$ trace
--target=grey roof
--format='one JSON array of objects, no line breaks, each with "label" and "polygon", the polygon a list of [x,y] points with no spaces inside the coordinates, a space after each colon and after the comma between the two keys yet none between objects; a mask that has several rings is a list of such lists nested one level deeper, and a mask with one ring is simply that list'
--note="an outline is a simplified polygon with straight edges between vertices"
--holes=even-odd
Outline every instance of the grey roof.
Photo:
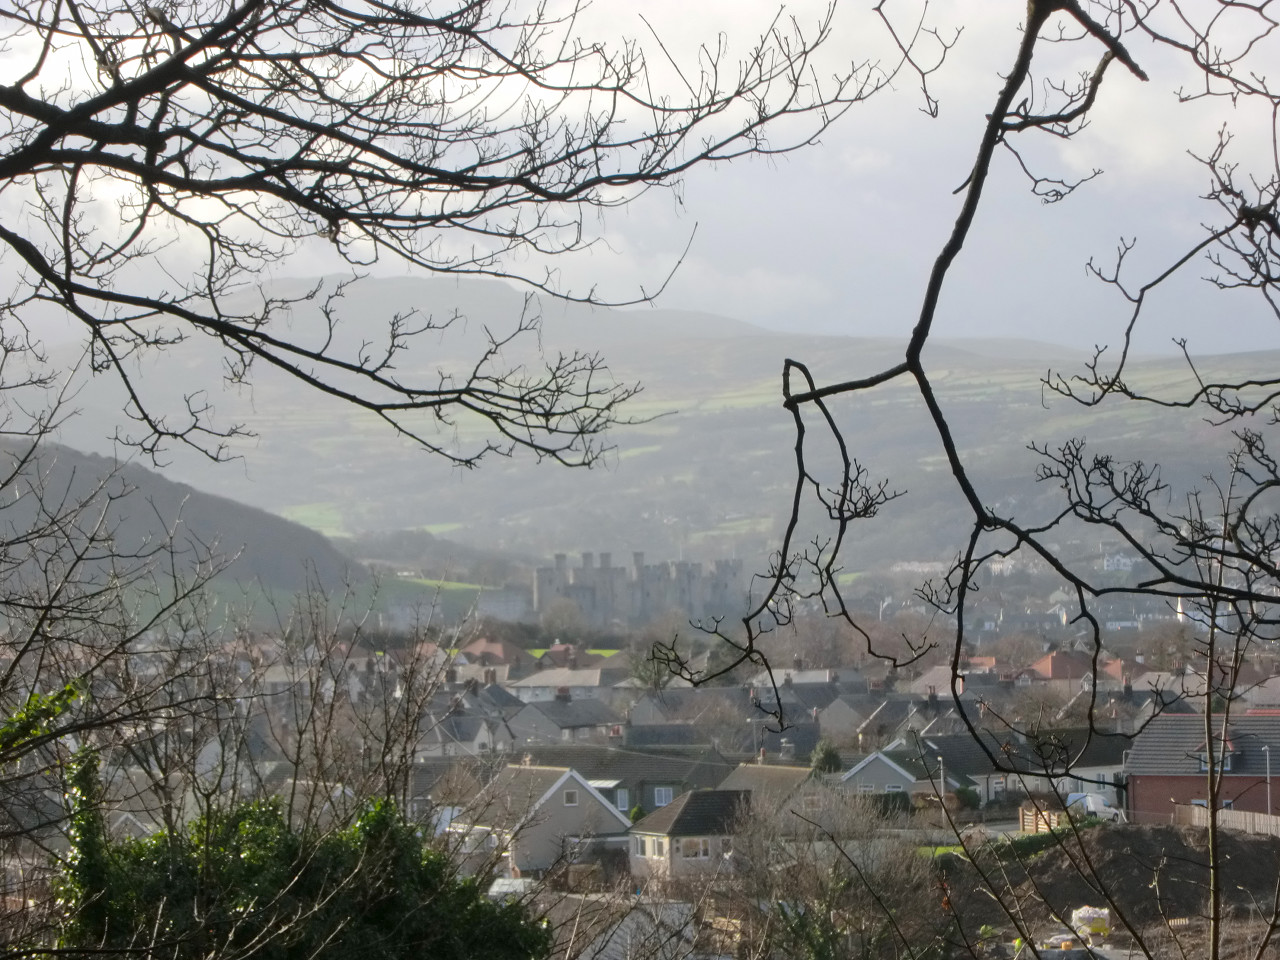
[{"label": "grey roof", "polygon": [[615,923],[610,925],[578,955],[579,960],[632,960],[636,957],[643,957],[647,960],[684,960],[694,954],[697,929],[693,905],[684,901],[639,901]]},{"label": "grey roof", "polygon": [[948,784],[954,784],[961,787],[972,787],[975,783],[966,773],[946,765],[945,757],[940,771],[936,755],[921,755],[918,751],[909,749],[879,751],[880,755],[907,772],[917,782],[923,783],[935,780],[940,773],[944,774]]},{"label": "grey roof", "polygon": [[735,744],[739,753],[755,757],[760,749],[764,749],[767,756],[776,758],[783,753],[784,740],[789,742],[792,758],[807,758],[821,737],[820,725],[814,722],[788,722],[784,729],[778,730],[770,718],[762,716],[742,732],[740,740]]},{"label": "grey roof", "polygon": [[531,702],[524,709],[537,711],[558,727],[565,729],[620,724],[623,720],[616,712],[601,701],[590,699],[566,700],[557,699],[553,700]]},{"label": "grey roof", "polygon": [[671,722],[650,724],[628,724],[624,729],[624,741],[627,746],[694,745],[710,745],[711,737],[706,731],[695,724],[687,722]]},{"label": "grey roof", "polygon": [[[1132,775],[1198,775],[1202,774],[1200,756],[1205,748],[1205,717],[1198,715],[1162,715],[1156,717],[1135,737],[1125,765],[1126,772]],[[1232,717],[1225,731],[1232,755],[1230,766],[1223,776],[1262,777],[1266,775],[1268,751],[1277,755],[1272,767],[1280,772],[1280,715],[1245,715]],[[1214,730],[1215,742],[1223,735],[1222,717],[1215,717]],[[1214,752],[1218,754],[1220,746],[1215,743]]]},{"label": "grey roof", "polygon": [[523,752],[535,763],[572,768],[588,780],[616,779],[624,786],[633,790],[645,783],[670,784],[684,784],[690,788],[715,786],[733,769],[733,765],[713,749],[706,747],[695,748],[677,747],[638,749],[591,745],[531,745]]},{"label": "grey roof", "polygon": [[747,763],[739,766],[719,785],[719,789],[746,791],[756,800],[767,799],[773,801],[782,801],[790,797],[813,775],[809,767]]},{"label": "grey roof", "polygon": [[732,834],[738,822],[749,810],[751,794],[747,791],[727,790],[696,790],[682,794],[669,803],[633,824],[632,833],[660,834],[672,837],[703,836]]},{"label": "grey roof", "polygon": [[485,685],[474,690],[469,690],[464,693],[464,698],[469,705],[473,704],[477,708],[509,714],[513,708],[517,710],[525,705],[523,701],[500,685],[495,683]]},{"label": "grey roof", "polygon": [[[1044,731],[1036,737],[1017,735],[1008,730],[980,729],[981,744],[968,732],[945,735],[908,736],[897,743],[897,749],[929,756],[941,755],[948,770],[973,775],[983,775],[1001,770],[1014,770],[1033,775],[1067,775],[1073,770],[1086,767],[1119,766],[1133,741],[1127,734],[1093,732],[1083,727]],[[993,764],[992,755],[1000,766]]]},{"label": "grey roof", "polygon": [[516,828],[533,810],[540,799],[568,772],[568,768],[515,765],[507,765],[468,805],[466,811],[457,818],[460,822],[507,829]]},{"label": "grey roof", "polygon": [[594,666],[580,669],[560,668],[541,669],[519,680],[512,682],[508,685],[517,690],[542,687],[607,687],[627,677],[630,672],[627,667]]}]

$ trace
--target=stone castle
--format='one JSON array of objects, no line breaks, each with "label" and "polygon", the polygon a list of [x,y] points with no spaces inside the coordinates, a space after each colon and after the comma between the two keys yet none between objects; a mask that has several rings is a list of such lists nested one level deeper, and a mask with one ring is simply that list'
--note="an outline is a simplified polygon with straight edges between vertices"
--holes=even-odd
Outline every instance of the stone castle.
[{"label": "stone castle", "polygon": [[646,564],[643,552],[633,552],[631,567],[612,565],[610,552],[600,553],[598,566],[593,553],[583,552],[580,567],[570,568],[566,554],[556,554],[554,565],[537,568],[534,580],[534,609],[542,613],[555,598],[566,598],[576,603],[591,625],[601,626],[613,623],[642,624],[671,611],[677,611],[695,621],[712,617],[740,615],[748,596],[741,560],[716,559],[707,569],[699,562],[675,561]]}]

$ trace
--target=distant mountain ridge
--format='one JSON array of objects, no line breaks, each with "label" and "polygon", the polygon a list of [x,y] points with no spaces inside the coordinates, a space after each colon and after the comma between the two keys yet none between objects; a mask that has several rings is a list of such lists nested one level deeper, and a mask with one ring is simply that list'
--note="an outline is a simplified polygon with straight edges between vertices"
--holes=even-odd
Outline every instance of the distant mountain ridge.
[{"label": "distant mountain ridge", "polygon": [[[217,343],[198,337],[142,370],[137,379],[156,397],[181,398],[203,384],[223,424],[245,423],[260,439],[238,448],[244,468],[212,467],[175,449],[169,474],[331,533],[420,529],[472,546],[544,556],[560,551],[645,551],[654,559],[737,557],[759,564],[774,546],[790,498],[794,437],[790,414],[780,406],[783,358],[805,361],[821,383],[876,373],[902,358],[903,340],[782,334],[714,315],[646,308],[611,310],[544,300],[528,304],[541,317],[540,344],[548,352],[573,349],[602,352],[616,378],[645,388],[624,412],[642,422],[615,430],[616,453],[602,470],[576,471],[532,463],[529,457],[490,460],[475,471],[459,471],[413,447],[374,418],[260,369],[251,391],[219,392]],[[1078,435],[1127,459],[1159,460],[1174,487],[1193,485],[1207,472],[1220,441],[1196,415],[1119,402],[1088,410],[1040,389],[1047,370],[1078,371],[1086,354],[1048,343],[983,339],[932,342],[925,361],[957,440],[969,455],[986,502],[1013,504],[1021,520],[1050,512],[1056,493],[1034,481],[1036,461],[1026,444],[1055,444]],[[932,427],[912,385],[903,381],[833,403],[853,453],[870,472],[908,493],[855,532],[865,566],[927,558],[955,540],[958,506]],[[494,281],[372,279],[352,288],[345,303],[351,321],[338,340],[357,343],[374,329],[354,321],[415,309],[442,322],[456,313],[464,317],[445,330],[428,333],[396,363],[405,375],[466,367],[492,331],[510,330],[527,303],[521,291]],[[1191,376],[1178,358],[1151,358],[1132,364],[1129,380],[1173,387]],[[81,416],[63,434],[75,446],[101,449],[104,424]],[[96,381],[80,395],[86,409],[121,410],[120,398]],[[835,450],[814,430],[809,461],[833,479]],[[1233,371],[1265,361],[1256,355],[1210,358],[1201,371]],[[502,351],[509,363],[534,362],[539,339],[531,335]],[[318,322],[315,304],[298,306],[290,329],[302,337]],[[477,426],[462,420],[455,429],[460,440],[475,439]],[[280,281],[275,291],[301,292],[310,281]]]}]

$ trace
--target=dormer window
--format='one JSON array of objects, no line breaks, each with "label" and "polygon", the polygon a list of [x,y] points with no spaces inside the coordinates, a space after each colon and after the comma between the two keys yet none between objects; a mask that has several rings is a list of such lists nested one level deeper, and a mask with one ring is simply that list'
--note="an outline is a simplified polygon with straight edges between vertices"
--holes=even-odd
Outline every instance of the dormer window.
[{"label": "dormer window", "polygon": [[[1215,769],[1219,769],[1224,772],[1230,772],[1233,754],[1228,752],[1219,755],[1214,758],[1215,765]],[[1200,768],[1201,772],[1207,772],[1210,768],[1210,754],[1206,751],[1200,754]]]},{"label": "dormer window", "polygon": [[[1220,740],[1216,736],[1212,742],[1213,764],[1214,769],[1226,772],[1231,771],[1232,758],[1237,752],[1228,730],[1224,732]],[[1208,772],[1210,768],[1210,742],[1203,742],[1198,749],[1200,762],[1199,766],[1201,772]]]}]

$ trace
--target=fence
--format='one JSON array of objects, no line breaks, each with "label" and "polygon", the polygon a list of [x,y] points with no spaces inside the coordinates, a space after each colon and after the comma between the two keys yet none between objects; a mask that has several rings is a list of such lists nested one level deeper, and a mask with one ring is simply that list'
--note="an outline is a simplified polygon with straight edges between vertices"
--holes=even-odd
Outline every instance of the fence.
[{"label": "fence", "polygon": [[[1216,812],[1218,825],[1223,828],[1261,835],[1280,836],[1280,816],[1249,811],[1226,809],[1220,809]],[[1176,804],[1174,811],[1174,824],[1207,827],[1209,823],[1209,809],[1203,806],[1186,804]]]}]

